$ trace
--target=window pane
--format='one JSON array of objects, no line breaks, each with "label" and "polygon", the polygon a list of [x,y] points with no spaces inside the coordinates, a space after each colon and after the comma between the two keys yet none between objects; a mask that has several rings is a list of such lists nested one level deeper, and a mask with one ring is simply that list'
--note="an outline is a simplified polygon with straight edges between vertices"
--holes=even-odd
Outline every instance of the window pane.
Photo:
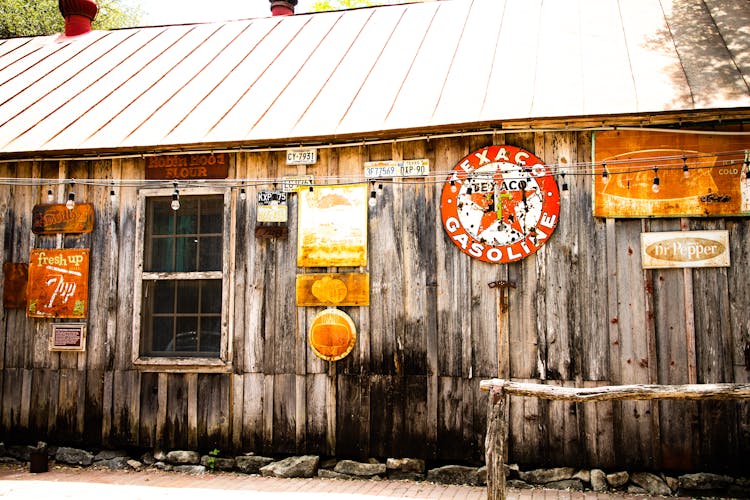
[{"label": "window pane", "polygon": [[216,237],[204,237],[200,239],[200,252],[199,271],[217,271],[222,269],[222,237],[218,236]]},{"label": "window pane", "polygon": [[192,272],[197,270],[197,242],[196,238],[191,236],[192,237],[181,237],[175,239],[176,250],[175,255],[175,272]]},{"label": "window pane", "polygon": [[220,319],[219,317],[205,317],[201,319],[200,346],[200,351],[206,353],[219,353],[220,349],[221,334]]},{"label": "window pane", "polygon": [[206,314],[218,314],[221,312],[222,300],[222,280],[205,280],[203,284],[201,292],[201,313]]},{"label": "window pane", "polygon": [[223,212],[223,199],[218,197],[204,199],[201,204],[200,231],[202,234],[211,233],[216,233],[221,234],[222,230]]},{"label": "window pane", "polygon": [[169,317],[158,316],[153,318],[152,327],[152,335],[151,350],[156,352],[163,351],[171,351],[173,342],[173,319]]},{"label": "window pane", "polygon": [[188,196],[180,198],[180,209],[176,211],[177,219],[177,234],[196,234],[198,231],[198,211],[199,203],[196,197],[186,197]]},{"label": "window pane", "polygon": [[151,240],[151,247],[150,258],[145,267],[145,271],[157,271],[166,272],[173,271],[174,240],[170,238],[155,238]]},{"label": "window pane", "polygon": [[156,281],[153,299],[153,306],[152,306],[154,313],[161,314],[174,312],[174,283],[169,281]]},{"label": "window pane", "polygon": [[174,212],[171,208],[171,199],[163,198],[155,198],[150,200],[152,208],[151,232],[155,235],[168,235],[174,233]]},{"label": "window pane", "polygon": [[198,303],[199,281],[179,281],[177,284],[177,313],[183,313],[198,314]]},{"label": "window pane", "polygon": [[197,333],[197,317],[177,317],[177,326],[175,342],[175,352],[196,352],[198,344]]}]

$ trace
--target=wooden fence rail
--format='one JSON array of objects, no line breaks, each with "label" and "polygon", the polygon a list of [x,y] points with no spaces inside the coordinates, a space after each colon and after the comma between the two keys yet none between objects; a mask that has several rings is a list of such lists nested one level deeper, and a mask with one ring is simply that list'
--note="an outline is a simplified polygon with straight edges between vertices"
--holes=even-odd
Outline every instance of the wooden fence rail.
[{"label": "wooden fence rail", "polygon": [[687,400],[717,400],[750,399],[750,384],[702,384],[680,385],[634,385],[604,386],[592,388],[576,388],[517,382],[500,379],[493,379],[480,381],[481,389],[490,392],[488,407],[487,430],[485,443],[487,472],[487,500],[502,500],[506,499],[504,465],[504,456],[506,452],[508,411],[507,396],[511,395],[577,402],[624,400],[643,400],[664,399]]}]

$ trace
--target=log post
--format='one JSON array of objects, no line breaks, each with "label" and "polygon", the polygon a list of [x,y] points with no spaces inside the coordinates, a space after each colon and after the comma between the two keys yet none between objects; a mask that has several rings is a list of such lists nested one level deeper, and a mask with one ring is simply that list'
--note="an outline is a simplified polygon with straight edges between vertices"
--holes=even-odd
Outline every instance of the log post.
[{"label": "log post", "polygon": [[487,434],[485,440],[485,455],[487,470],[487,500],[505,500],[506,496],[504,461],[505,457],[507,426],[507,396],[503,388],[503,383],[492,387],[488,400]]}]

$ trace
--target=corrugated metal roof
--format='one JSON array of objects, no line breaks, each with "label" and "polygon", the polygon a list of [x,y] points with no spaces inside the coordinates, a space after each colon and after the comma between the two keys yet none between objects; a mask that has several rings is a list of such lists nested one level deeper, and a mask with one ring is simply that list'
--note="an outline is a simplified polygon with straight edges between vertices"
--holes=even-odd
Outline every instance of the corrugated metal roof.
[{"label": "corrugated metal roof", "polygon": [[71,40],[57,36],[0,40],[0,155],[36,152],[84,152],[123,148],[150,149],[208,144],[246,144],[364,136],[406,129],[432,129],[516,120],[750,107],[750,1],[740,0],[447,0],[355,10],[218,23],[97,31]]}]

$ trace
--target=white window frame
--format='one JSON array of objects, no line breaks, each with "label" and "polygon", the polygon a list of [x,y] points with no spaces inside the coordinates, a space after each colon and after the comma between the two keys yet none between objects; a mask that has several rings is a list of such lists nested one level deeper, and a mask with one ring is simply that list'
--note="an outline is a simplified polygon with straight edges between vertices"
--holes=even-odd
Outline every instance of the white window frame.
[{"label": "white window frame", "polygon": [[[222,234],[222,271],[168,273],[160,272],[144,272],[144,244],[146,227],[146,198],[171,196],[174,189],[142,189],[138,192],[136,212],[136,227],[133,320],[132,360],[136,367],[161,371],[230,371],[232,367],[232,324],[233,296],[230,292],[233,280],[232,271],[234,260],[235,236],[231,229],[235,221],[231,188],[221,188],[199,187],[201,188],[180,188],[180,197],[212,195],[224,195]],[[221,343],[218,357],[173,356],[167,357],[141,355],[142,320],[142,297],[144,280],[161,279],[222,279]]]}]

